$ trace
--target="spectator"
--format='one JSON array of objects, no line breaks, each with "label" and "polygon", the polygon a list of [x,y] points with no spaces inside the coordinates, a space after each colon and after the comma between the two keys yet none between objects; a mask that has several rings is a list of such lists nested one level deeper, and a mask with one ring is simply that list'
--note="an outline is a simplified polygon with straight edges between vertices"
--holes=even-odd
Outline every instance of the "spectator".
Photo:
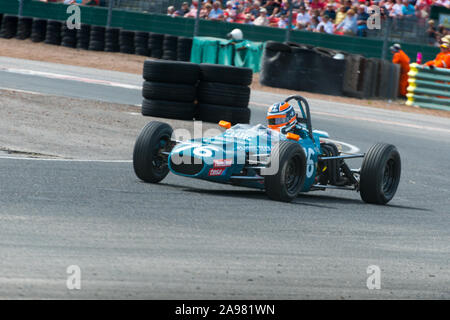
[{"label": "spectator", "polygon": [[319,21],[318,17],[315,17],[315,16],[311,18],[311,22],[309,24],[307,28],[308,31],[312,31],[316,30],[319,23]]},{"label": "spectator", "polygon": [[436,29],[434,20],[429,20],[428,23],[427,36],[428,34],[428,43],[432,45],[436,45],[437,44],[438,34],[437,29]]},{"label": "spectator", "polygon": [[243,23],[245,24],[252,25],[253,23],[252,19],[252,15],[250,14],[246,14],[245,17],[245,19]]},{"label": "spectator", "polygon": [[269,24],[269,20],[267,16],[267,12],[268,12],[266,8],[261,8],[260,10],[260,14],[253,22],[254,25],[261,26],[268,26]]},{"label": "spectator", "polygon": [[261,7],[261,3],[259,1],[255,1],[252,6],[249,13],[253,16],[253,19],[257,18],[259,16]]},{"label": "spectator", "polygon": [[227,22],[235,22],[237,15],[237,9],[236,11],[233,7],[233,2],[231,1],[227,1],[226,5],[226,9],[224,11],[224,17]]},{"label": "spectator", "polygon": [[311,16],[306,11],[304,6],[303,5],[300,9],[296,19],[298,29],[302,29],[306,28],[311,21]]},{"label": "spectator", "polygon": [[360,36],[364,37],[366,36],[367,28],[367,21],[369,17],[369,15],[366,11],[366,9],[364,5],[360,5],[358,9],[357,20],[357,35]]},{"label": "spectator", "polygon": [[221,3],[218,1],[216,1],[213,3],[213,7],[208,16],[210,20],[223,20],[224,18],[224,13],[221,7]]},{"label": "spectator", "polygon": [[390,16],[396,18],[401,18],[403,15],[403,10],[404,6],[402,2],[402,0],[396,0],[396,2],[392,7],[392,9],[390,13]]},{"label": "spectator", "polygon": [[173,6],[169,6],[167,9],[167,14],[168,16],[172,16],[173,17],[175,13],[175,7]]},{"label": "spectator", "polygon": [[357,32],[357,22],[354,10],[350,9],[347,13],[346,17],[337,27],[337,29],[346,35],[355,35]]},{"label": "spectator", "polygon": [[415,16],[415,9],[413,5],[411,4],[410,0],[403,0],[403,8],[402,12],[403,16],[407,17],[411,17]]},{"label": "spectator", "polygon": [[206,3],[200,11],[199,16],[200,14],[200,18],[209,19],[209,15],[212,10],[212,5],[210,3]]},{"label": "spectator", "polygon": [[338,25],[345,19],[346,15],[346,10],[345,6],[341,6],[337,14],[336,15],[335,24]]},{"label": "spectator", "polygon": [[190,11],[188,2],[183,2],[181,8],[179,10],[175,11],[175,16],[179,16],[184,17]]},{"label": "spectator", "polygon": [[310,8],[314,10],[321,10],[325,8],[325,2],[324,2],[317,0],[312,0],[311,5],[310,3]]},{"label": "spectator", "polygon": [[334,10],[334,6],[331,2],[327,4],[327,7],[325,11],[324,10],[324,14],[328,16],[329,17],[331,21],[335,21],[336,17],[336,11]]},{"label": "spectator", "polygon": [[270,16],[277,14],[279,12],[281,5],[278,0],[267,0],[265,5],[261,6],[267,10],[267,14]]},{"label": "spectator", "polygon": [[329,16],[324,14],[322,17],[322,20],[318,25],[316,29],[317,32],[319,32],[331,34],[333,33],[334,26],[332,22],[330,20]]}]

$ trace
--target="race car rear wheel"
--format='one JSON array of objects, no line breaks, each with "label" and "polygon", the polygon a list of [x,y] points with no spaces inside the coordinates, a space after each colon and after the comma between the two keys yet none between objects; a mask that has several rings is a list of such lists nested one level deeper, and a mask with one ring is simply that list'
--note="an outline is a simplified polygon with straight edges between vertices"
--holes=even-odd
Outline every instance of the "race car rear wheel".
[{"label": "race car rear wheel", "polygon": [[158,183],[166,177],[169,171],[167,157],[160,152],[164,151],[169,151],[170,140],[173,130],[170,125],[161,122],[153,121],[147,124],[142,130],[135,144],[133,155],[133,166],[137,177],[146,182],[153,183]]},{"label": "race car rear wheel", "polygon": [[362,164],[360,176],[360,191],[361,197],[364,202],[383,205],[389,202],[394,197],[400,180],[401,170],[401,162],[399,153],[394,145],[379,143],[371,147],[366,154]]},{"label": "race car rear wheel", "polygon": [[278,161],[278,170],[272,174],[267,171],[273,169],[266,169],[265,175],[263,172],[266,192],[270,199],[278,201],[290,202],[297,197],[303,186],[305,178],[306,166],[306,158],[304,150],[299,144],[292,141],[280,141],[272,150],[270,158],[270,166],[276,169],[277,166],[275,161]]}]

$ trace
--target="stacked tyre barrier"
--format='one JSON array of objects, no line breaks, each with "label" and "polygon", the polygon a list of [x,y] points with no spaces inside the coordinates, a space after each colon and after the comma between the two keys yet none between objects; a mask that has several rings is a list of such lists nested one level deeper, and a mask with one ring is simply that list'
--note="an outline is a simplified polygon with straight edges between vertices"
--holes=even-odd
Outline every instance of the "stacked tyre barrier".
[{"label": "stacked tyre barrier", "polygon": [[77,44],[77,31],[75,28],[69,29],[67,25],[65,23],[62,27],[61,32],[62,42],[61,40],[61,45],[67,47],[72,48],[76,48]]},{"label": "stacked tyre barrier", "polygon": [[121,30],[120,33],[119,40],[120,52],[123,53],[133,54],[135,51],[135,47],[134,42],[135,32],[133,31],[125,30]]},{"label": "stacked tyre barrier", "polygon": [[345,57],[344,53],[322,48],[316,48],[291,42],[287,43],[282,43],[271,41],[267,41],[262,60],[262,68],[260,76],[260,80],[261,84],[274,87],[313,92],[317,92],[335,95],[342,95],[342,83],[344,78],[345,68]]},{"label": "stacked tyre barrier", "polygon": [[143,89],[142,115],[185,120],[193,120],[196,109],[196,86],[199,79],[200,67],[196,64],[185,62],[179,62],[159,60],[148,60],[144,62],[143,75],[144,78]]},{"label": "stacked tyre barrier", "polygon": [[141,31],[137,31],[136,30],[134,39],[135,53],[138,55],[145,56],[149,56],[149,50],[148,46],[149,38],[149,33],[147,32]]},{"label": "stacked tyre barrier", "polygon": [[150,51],[150,55],[153,59],[154,58],[160,59],[162,57],[163,53],[163,48],[164,34],[156,33],[150,33],[149,36],[149,42],[148,46]]},{"label": "stacked tyre barrier", "polygon": [[88,50],[97,51],[104,51],[105,49],[105,34],[106,28],[102,26],[91,26],[89,41],[89,45]]},{"label": "stacked tyre barrier", "polygon": [[48,20],[47,23],[46,33],[44,42],[47,44],[57,45],[61,45],[62,38],[61,37],[62,23],[61,21],[53,20]]},{"label": "stacked tyre barrier", "polygon": [[119,40],[120,38],[120,28],[106,28],[105,33],[105,51],[108,52],[119,52],[120,50]]},{"label": "stacked tyre barrier", "polygon": [[376,98],[395,99],[398,94],[398,85],[400,74],[400,70],[399,66],[384,60],[373,58],[367,59],[360,55],[349,55],[347,58],[345,73],[343,87],[343,91],[345,95],[358,98]]},{"label": "stacked tyre barrier", "polygon": [[13,15],[4,15],[2,19],[1,24],[0,36],[1,38],[10,39],[16,36],[17,32],[18,22],[18,17]]},{"label": "stacked tyre barrier", "polygon": [[163,45],[163,50],[162,59],[167,60],[177,60],[177,55],[178,37],[173,35],[166,35],[164,36]]},{"label": "stacked tyre barrier", "polygon": [[431,68],[414,63],[410,65],[410,70],[408,74],[409,78],[408,81],[409,83],[407,97],[408,99],[406,103],[408,105],[416,106],[424,108],[438,109],[443,110],[450,111],[450,70],[443,68]]},{"label": "stacked tyre barrier", "polygon": [[181,37],[157,33],[152,33],[145,31],[138,31],[124,30],[120,28],[108,28],[100,26],[81,24],[80,29],[69,29],[64,22],[56,20],[50,20],[28,17],[19,17],[15,15],[3,14],[0,13],[0,37],[8,39],[15,37],[22,40],[30,38],[34,42],[44,42],[49,44],[94,51],[119,52],[130,54],[134,54],[168,60],[190,61],[193,38]]},{"label": "stacked tyre barrier", "polygon": [[89,48],[90,39],[91,25],[85,24],[81,24],[80,29],[77,29],[77,33],[76,36],[77,42],[76,46],[79,50],[80,49],[88,50]]},{"label": "stacked tyre barrier", "polygon": [[198,107],[196,115],[196,119],[208,122],[218,122],[221,120],[225,120],[234,124],[239,123],[249,123],[250,117],[250,110],[248,107],[250,96],[250,90],[249,86],[252,81],[252,77],[253,73],[251,69],[211,64],[200,64],[200,82],[198,88]]},{"label": "stacked tyre barrier", "polygon": [[22,40],[30,38],[32,32],[33,18],[31,17],[20,17],[18,20],[18,24],[16,38],[20,40]]},{"label": "stacked tyre barrier", "polygon": [[43,19],[35,19],[37,18],[33,19],[31,36],[31,40],[34,42],[41,42],[45,40],[47,25],[47,20]]},{"label": "stacked tyre barrier", "polygon": [[283,43],[268,41],[264,49],[260,79],[261,84],[273,87],[304,91],[321,93],[339,96],[348,96],[360,98],[378,98],[393,99],[397,98],[400,72],[399,66],[383,60],[372,58],[368,59],[362,56],[334,50],[289,42]]},{"label": "stacked tyre barrier", "polygon": [[252,70],[248,68],[205,64],[197,64],[181,61],[147,60],[144,64],[143,75],[144,79],[143,92],[142,115],[148,116],[187,120],[193,119],[216,123],[223,119],[234,124],[239,123],[249,123],[250,117],[250,110],[248,106],[250,95],[250,86],[252,79]]},{"label": "stacked tyre barrier", "polygon": [[177,52],[177,60],[180,61],[190,61],[191,54],[193,42],[193,38],[183,37],[178,37]]}]

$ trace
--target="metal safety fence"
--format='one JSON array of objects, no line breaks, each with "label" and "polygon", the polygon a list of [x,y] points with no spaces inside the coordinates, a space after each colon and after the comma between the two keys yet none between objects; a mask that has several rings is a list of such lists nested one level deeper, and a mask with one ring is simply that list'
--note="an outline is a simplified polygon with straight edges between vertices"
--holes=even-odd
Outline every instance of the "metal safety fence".
[{"label": "metal safety fence", "polygon": [[450,70],[443,68],[430,68],[414,63],[410,65],[410,72],[408,73],[409,79],[408,78],[409,85],[407,89],[407,100],[406,104],[412,106],[417,106],[425,108],[438,109],[450,111]]}]

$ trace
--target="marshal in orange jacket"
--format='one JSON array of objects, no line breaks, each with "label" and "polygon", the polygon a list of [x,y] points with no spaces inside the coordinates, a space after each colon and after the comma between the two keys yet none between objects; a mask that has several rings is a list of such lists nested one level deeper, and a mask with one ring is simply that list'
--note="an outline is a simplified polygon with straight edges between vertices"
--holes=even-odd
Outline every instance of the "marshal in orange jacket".
[{"label": "marshal in orange jacket", "polygon": [[450,67],[450,53],[448,52],[440,52],[436,57],[434,60],[429,61],[424,64],[427,66],[432,66],[440,68],[445,68],[449,69]]},{"label": "marshal in orange jacket", "polygon": [[400,66],[400,75],[399,90],[399,94],[403,96],[406,96],[408,84],[408,73],[410,69],[410,59],[407,55],[403,50],[400,50],[394,54],[392,62],[395,64],[399,64]]}]

